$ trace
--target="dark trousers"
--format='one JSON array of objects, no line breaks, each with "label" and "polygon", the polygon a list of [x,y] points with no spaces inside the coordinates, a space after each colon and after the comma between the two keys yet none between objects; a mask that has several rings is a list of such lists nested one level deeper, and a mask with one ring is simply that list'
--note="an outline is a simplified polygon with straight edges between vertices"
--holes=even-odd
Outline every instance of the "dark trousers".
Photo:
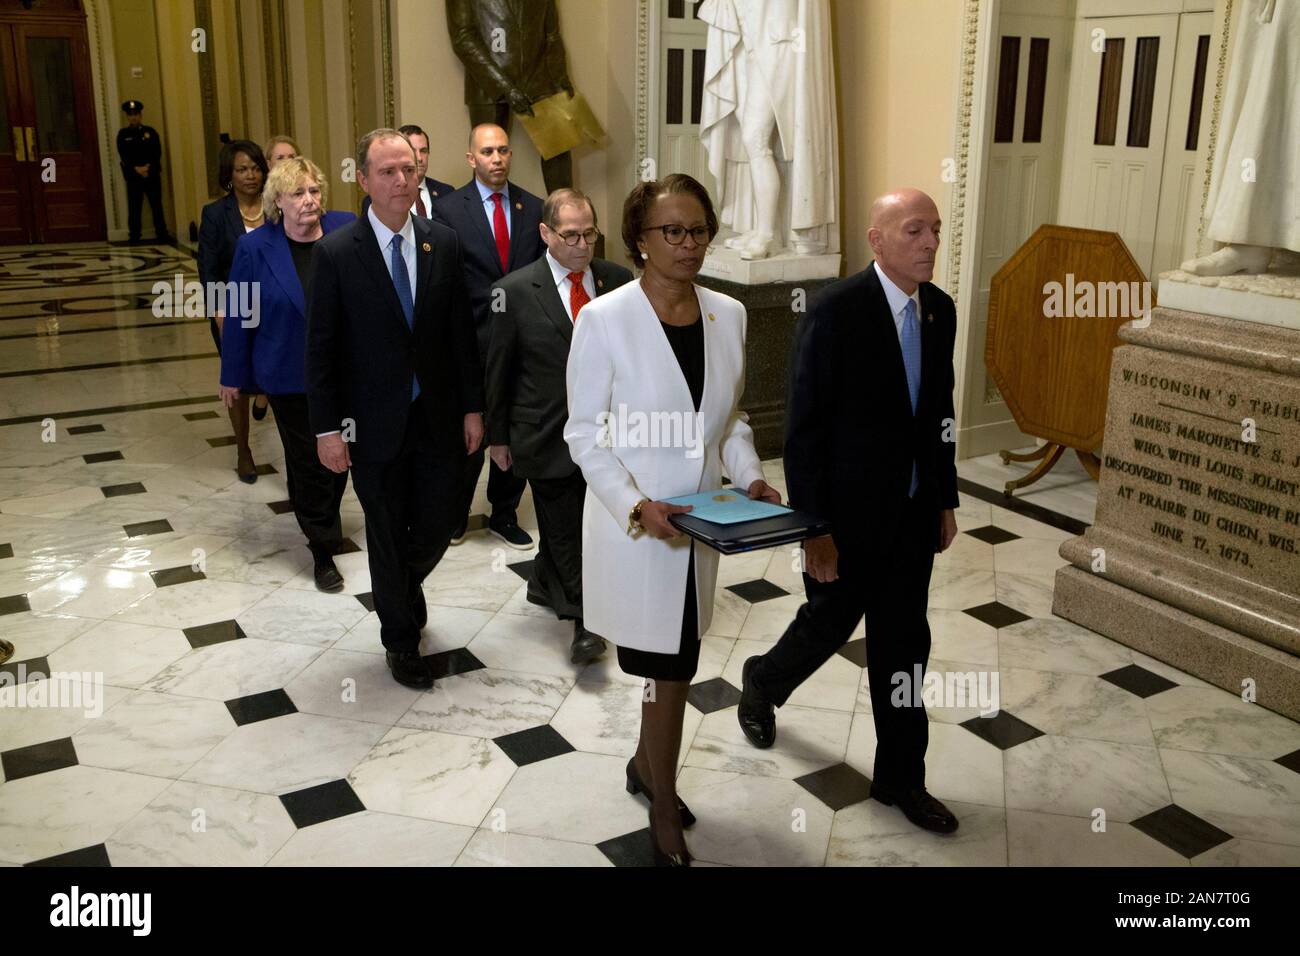
[{"label": "dark trousers", "polygon": [[419,632],[413,610],[422,583],[447,550],[453,528],[452,504],[456,501],[464,447],[457,444],[460,434],[435,434],[419,405],[426,400],[421,396],[410,409],[402,445],[397,457],[385,462],[352,462],[353,484],[365,514],[367,548],[374,606],[380,620],[382,644],[391,651],[418,650]]},{"label": "dark trousers", "polygon": [[877,742],[873,782],[894,789],[924,786],[928,725],[918,686],[902,707],[890,703],[898,674],[906,675],[906,687],[913,687],[917,665],[923,673],[930,653],[931,637],[927,619],[928,592],[939,526],[938,509],[909,500],[898,506],[902,515],[892,539],[861,542],[851,551],[840,550],[837,580],[825,585],[804,574],[807,601],[776,645],[762,657],[751,673],[754,687],[768,700],[779,707],[846,642],[865,615],[867,669]]},{"label": "dark trousers", "polygon": [[575,469],[570,476],[548,479],[529,479],[538,522],[539,536],[538,555],[533,564],[527,589],[547,602],[561,620],[582,618],[582,521],[586,484],[580,469]]},{"label": "dark trousers", "polygon": [[[557,189],[572,187],[573,183],[571,152],[566,151],[555,156],[548,160],[542,159],[541,167],[547,195]],[[471,126],[487,123],[495,123],[509,133],[511,126],[512,114],[507,102],[493,104],[474,104],[469,106]]]},{"label": "dark trousers", "polygon": [[130,240],[138,240],[141,236],[141,216],[143,199],[147,196],[150,203],[156,238],[160,239],[169,236],[162,205],[160,176],[141,178],[132,171],[126,178],[128,198],[128,231]]},{"label": "dark trousers", "polygon": [[305,394],[269,395],[269,400],[285,453],[286,477],[289,496],[298,522],[313,552],[335,553],[342,539],[339,507],[347,484],[347,473],[336,474],[323,466],[318,458],[316,438],[309,424],[307,399]]},{"label": "dark trousers", "polygon": [[[517,509],[527,484],[525,479],[516,476],[512,470],[503,471],[494,463],[488,460],[489,474],[487,495],[491,508],[490,524],[499,526],[517,523]],[[469,515],[477,483],[486,455],[486,446],[482,446],[475,454],[467,456],[461,477],[460,504],[457,520],[463,520]]]}]

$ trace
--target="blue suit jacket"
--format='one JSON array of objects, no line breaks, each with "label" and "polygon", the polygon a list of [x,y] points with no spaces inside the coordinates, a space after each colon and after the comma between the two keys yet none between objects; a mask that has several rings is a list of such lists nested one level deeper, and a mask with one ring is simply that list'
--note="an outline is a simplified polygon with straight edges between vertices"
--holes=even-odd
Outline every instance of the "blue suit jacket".
[{"label": "blue suit jacket", "polygon": [[[246,328],[231,305],[227,308],[221,347],[221,385],[246,389],[255,386],[272,395],[305,393],[306,328],[304,291],[295,268],[282,222],[269,222],[238,239],[230,271],[229,282],[259,282],[259,311],[257,325]],[[322,216],[322,229],[327,233],[357,219],[351,212],[329,211]]]}]

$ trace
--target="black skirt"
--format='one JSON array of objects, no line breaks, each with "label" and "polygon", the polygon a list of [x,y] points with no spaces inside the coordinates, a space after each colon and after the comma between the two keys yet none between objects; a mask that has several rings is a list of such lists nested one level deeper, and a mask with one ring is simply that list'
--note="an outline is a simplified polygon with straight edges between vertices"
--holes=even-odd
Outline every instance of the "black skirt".
[{"label": "black skirt", "polygon": [[698,630],[698,615],[694,569],[694,542],[692,542],[687,574],[680,644],[677,653],[661,653],[645,651],[619,646],[616,651],[620,668],[626,673],[644,678],[669,681],[691,681],[698,668],[701,640]]}]

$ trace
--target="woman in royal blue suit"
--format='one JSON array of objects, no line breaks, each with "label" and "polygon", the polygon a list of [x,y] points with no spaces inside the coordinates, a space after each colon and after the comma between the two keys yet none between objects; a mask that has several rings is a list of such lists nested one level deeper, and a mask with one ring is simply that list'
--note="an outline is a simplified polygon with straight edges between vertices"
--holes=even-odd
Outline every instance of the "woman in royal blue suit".
[{"label": "woman in royal blue suit", "polygon": [[324,234],[355,219],[351,212],[324,212],[328,182],[311,160],[298,157],[279,161],[267,178],[263,196],[266,224],[241,238],[236,246],[229,279],[235,289],[238,283],[257,283],[259,309],[255,319],[237,320],[234,308],[227,309],[222,337],[220,394],[227,407],[232,407],[245,389],[257,387],[268,394],[285,453],[289,497],[314,558],[316,586],[323,591],[341,591],[344,582],[332,559],[342,540],[339,509],[348,473],[337,474],[325,468],[318,459],[316,438],[309,425],[304,376],[306,328],[304,290],[308,285],[312,247]]}]

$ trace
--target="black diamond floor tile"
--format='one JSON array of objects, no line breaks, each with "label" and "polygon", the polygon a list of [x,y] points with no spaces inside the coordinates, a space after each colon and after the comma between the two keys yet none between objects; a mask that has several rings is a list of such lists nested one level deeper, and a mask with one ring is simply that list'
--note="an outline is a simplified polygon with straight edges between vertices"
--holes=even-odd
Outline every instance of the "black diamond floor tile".
[{"label": "black diamond floor tile", "polygon": [[71,435],[77,435],[101,432],[105,431],[103,424],[89,424],[69,427],[67,432]]},{"label": "black diamond floor tile", "polygon": [[255,465],[255,473],[260,476],[275,474],[279,473],[273,465],[264,463]]},{"label": "black diamond floor tile", "polygon": [[207,443],[214,448],[235,445],[237,442],[236,436],[232,435],[227,436],[211,437],[206,439]]},{"label": "black diamond floor tile", "polygon": [[1122,668],[1100,675],[1101,679],[1105,680],[1139,697],[1146,698],[1178,686],[1177,684],[1136,664],[1132,664]]},{"label": "black diamond floor tile", "polygon": [[494,741],[517,766],[523,766],[574,751],[575,748],[548,724],[495,738]]},{"label": "black diamond floor tile", "polygon": [[78,759],[71,738],[65,737],[0,753],[0,759],[7,782],[15,780],[78,765]]},{"label": "black diamond floor tile", "polygon": [[0,686],[12,686],[31,681],[48,679],[50,671],[47,657],[43,656],[19,661],[10,661],[0,666],[0,675],[4,675],[4,681],[0,682]]},{"label": "black diamond floor tile", "polygon": [[372,592],[365,592],[354,595],[357,601],[369,612],[374,612],[374,607],[373,596]]},{"label": "black diamond floor tile", "polygon": [[708,714],[738,704],[741,698],[741,691],[723,678],[715,678],[691,685],[687,698],[688,702],[703,714]]},{"label": "black diamond floor tile", "polygon": [[992,525],[987,525],[982,527],[973,529],[965,532],[971,536],[991,545],[996,545],[1020,539],[1020,536]]},{"label": "black diamond floor tile", "polygon": [[1173,803],[1131,822],[1133,827],[1189,859],[1232,839],[1232,835]]},{"label": "black diamond floor tile", "polygon": [[71,867],[75,868],[90,867],[100,868],[112,866],[105,845],[101,843],[93,846],[86,847],[27,863],[25,867]]},{"label": "black diamond floor tile", "polygon": [[293,504],[291,500],[284,500],[267,503],[267,507],[276,515],[282,515],[293,511]]},{"label": "black diamond floor tile", "polygon": [[523,580],[527,581],[531,576],[534,563],[533,559],[506,564],[508,568],[519,576]]},{"label": "black diamond floor tile", "polygon": [[190,422],[204,420],[215,419],[220,417],[216,411],[205,411],[189,413],[184,413],[184,418]]},{"label": "black diamond floor tile", "polygon": [[1278,758],[1274,761],[1297,773],[1300,773],[1300,750],[1297,750]]},{"label": "black diamond floor tile", "polygon": [[757,579],[728,586],[728,590],[750,603],[756,603],[781,597],[790,593],[785,589],[765,579]]},{"label": "black diamond floor tile", "polygon": [[333,554],[337,555],[341,555],[360,552],[362,549],[350,538],[343,538],[340,544]]},{"label": "black diamond floor tile", "polygon": [[12,544],[10,543],[0,544],[0,559],[12,558],[14,554]]},{"label": "black diamond floor tile", "polygon": [[191,565],[187,565],[173,568],[153,570],[150,575],[157,588],[161,588],[184,583],[206,579],[205,573],[194,569]]},{"label": "black diamond floor tile", "polygon": [[143,484],[139,482],[128,483],[106,486],[100,488],[106,498],[111,498],[146,493],[147,490]]},{"label": "black diamond floor tile", "polygon": [[839,648],[837,653],[856,665],[863,668],[867,667],[866,642],[865,637],[848,642]]},{"label": "black diamond floor tile", "polygon": [[339,779],[319,785],[281,795],[280,800],[296,826],[300,829],[359,812],[364,812],[366,808],[347,780]]},{"label": "black diamond floor tile", "polygon": [[1004,751],[1040,736],[1043,736],[1043,732],[1005,710],[1001,710],[994,717],[972,717],[959,725]]},{"label": "black diamond floor tile", "polygon": [[124,532],[131,538],[171,532],[175,530],[166,519],[153,520],[128,524],[123,526]]},{"label": "black diamond floor tile", "polygon": [[435,680],[486,668],[484,664],[473,654],[465,648],[457,648],[450,650],[427,655],[422,658],[428,666]]},{"label": "black diamond floor tile", "polygon": [[84,463],[91,464],[119,460],[123,460],[124,457],[121,451],[116,450],[83,455]]},{"label": "black diamond floor tile", "polygon": [[975,607],[965,609],[965,613],[994,628],[1003,628],[1029,620],[1030,616],[1025,614],[998,601],[995,601]]},{"label": "black diamond floor tile", "polygon": [[596,848],[617,867],[652,867],[654,863],[653,853],[650,842],[649,827],[598,843]]},{"label": "black diamond floor tile", "polygon": [[867,799],[870,793],[871,780],[844,762],[798,778],[794,781],[823,802],[834,812]]},{"label": "black diamond floor tile", "polygon": [[244,639],[246,635],[234,619],[186,628],[182,632],[194,649],[196,649],[231,640]]},{"label": "black diamond floor tile", "polygon": [[241,726],[299,712],[283,688],[225,701],[225,704],[237,726]]},{"label": "black diamond floor tile", "polygon": [[5,615],[29,611],[30,607],[29,601],[26,594],[18,594],[0,598],[0,615]]}]

